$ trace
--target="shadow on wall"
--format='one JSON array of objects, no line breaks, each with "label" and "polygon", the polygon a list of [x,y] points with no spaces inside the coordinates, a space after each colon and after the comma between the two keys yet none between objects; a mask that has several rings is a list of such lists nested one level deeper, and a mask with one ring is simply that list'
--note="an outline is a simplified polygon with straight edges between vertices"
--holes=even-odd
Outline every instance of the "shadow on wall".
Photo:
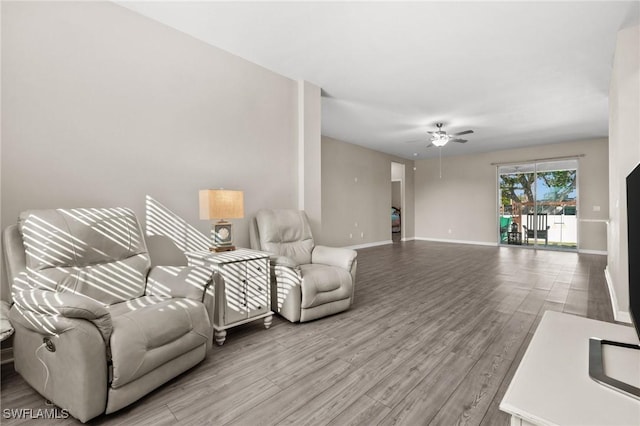
[{"label": "shadow on wall", "polygon": [[173,212],[153,198],[147,194],[145,202],[146,233],[148,248],[153,265],[186,265],[186,258],[183,253],[190,251],[208,250],[210,243],[206,236]]},{"label": "shadow on wall", "polygon": [[167,208],[156,200],[147,195],[145,203],[146,225],[146,236],[161,236],[168,237],[183,253],[188,251],[207,250],[210,244],[206,236],[189,224],[183,219]]}]

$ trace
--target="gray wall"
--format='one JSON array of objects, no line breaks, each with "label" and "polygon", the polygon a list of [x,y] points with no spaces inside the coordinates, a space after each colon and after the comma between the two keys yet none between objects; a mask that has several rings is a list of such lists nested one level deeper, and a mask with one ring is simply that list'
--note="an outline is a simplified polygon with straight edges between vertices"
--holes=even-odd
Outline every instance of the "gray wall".
[{"label": "gray wall", "polygon": [[[415,184],[415,220],[416,238],[470,242],[485,244],[497,244],[497,169],[490,163],[499,162],[516,162],[542,158],[586,154],[579,161],[579,175],[578,182],[580,219],[607,219],[606,207],[609,202],[607,185],[608,163],[608,145],[606,139],[601,139],[500,151],[469,156],[442,157],[442,178],[439,177],[438,158],[416,161]],[[607,251],[606,225],[602,223],[579,222],[579,250]],[[600,212],[593,212],[593,205],[602,207]]]},{"label": "gray wall", "polygon": [[402,159],[376,151],[323,136],[322,144],[322,236],[317,240],[322,244],[338,246],[353,246],[391,241],[390,211],[391,201],[391,162],[404,163],[406,176],[405,203],[405,237],[410,238],[414,236],[413,217],[414,206],[413,197],[413,161]]},{"label": "gray wall", "polygon": [[610,288],[614,313],[616,320],[630,322],[629,307],[628,247],[627,232],[626,177],[640,161],[640,126],[638,120],[640,116],[640,27],[637,26],[620,31],[618,35],[613,67],[609,98],[610,117],[609,122],[609,185],[610,197],[609,210],[610,220],[608,232],[608,254],[607,277]]},{"label": "gray wall", "polygon": [[[222,187],[245,190],[245,216],[250,218],[259,207],[297,207],[297,83],[109,2],[2,2],[2,115],[1,228],[13,223],[21,210],[33,208],[129,206],[144,220],[145,195],[149,195],[208,235],[209,223],[198,219],[198,189]],[[248,246],[247,218],[234,221],[237,245]],[[6,282],[3,278],[3,298],[6,298]]]}]

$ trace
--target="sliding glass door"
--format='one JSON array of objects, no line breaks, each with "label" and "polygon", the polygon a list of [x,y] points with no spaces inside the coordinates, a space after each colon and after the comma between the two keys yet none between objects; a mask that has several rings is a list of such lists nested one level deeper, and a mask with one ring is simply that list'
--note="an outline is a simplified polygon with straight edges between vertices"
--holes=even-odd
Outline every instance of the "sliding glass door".
[{"label": "sliding glass door", "polygon": [[499,215],[498,222],[499,242],[506,245],[523,245],[543,248],[575,250],[577,246],[577,183],[578,159],[558,160],[498,166]]}]

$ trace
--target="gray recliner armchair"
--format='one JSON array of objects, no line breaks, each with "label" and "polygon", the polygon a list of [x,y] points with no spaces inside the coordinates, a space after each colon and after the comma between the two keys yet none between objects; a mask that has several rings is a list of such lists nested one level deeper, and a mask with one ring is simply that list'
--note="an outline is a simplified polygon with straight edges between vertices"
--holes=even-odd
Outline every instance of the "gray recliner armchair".
[{"label": "gray recliner armchair", "polygon": [[12,285],[13,305],[9,315],[15,329],[14,350],[14,368],[39,393],[83,422],[103,413],[111,413],[128,405],[157,387],[202,361],[211,345],[212,329],[210,320],[213,292],[210,288],[212,272],[204,268],[186,267],[151,267],[146,245],[139,223],[131,210],[121,208],[99,209],[67,209],[26,211],[20,215],[18,223],[5,229],[3,237],[8,275]]},{"label": "gray recliner armchair", "polygon": [[272,269],[272,309],[292,322],[305,322],[347,310],[353,304],[357,263],[357,254],[356,250],[315,245],[307,217],[302,210],[260,210],[251,224],[250,235],[252,248],[272,253],[271,259]]}]

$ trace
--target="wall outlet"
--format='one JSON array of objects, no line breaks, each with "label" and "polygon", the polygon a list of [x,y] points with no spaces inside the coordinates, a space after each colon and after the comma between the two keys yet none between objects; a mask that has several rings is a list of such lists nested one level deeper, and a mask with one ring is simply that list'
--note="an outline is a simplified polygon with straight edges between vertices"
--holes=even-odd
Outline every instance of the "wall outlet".
[{"label": "wall outlet", "polygon": [[448,230],[448,234],[452,234],[452,230],[450,227]]},{"label": "wall outlet", "polygon": [[364,232],[361,232],[361,238],[364,238]]},{"label": "wall outlet", "polygon": [[358,182],[358,178],[356,176],[354,179],[355,184],[356,183]]},{"label": "wall outlet", "polygon": [[593,207],[593,211],[596,212],[597,212],[601,211],[601,207],[598,205],[594,205]]},{"label": "wall outlet", "polygon": [[351,239],[353,238],[353,234],[351,232],[349,235],[350,240]]},{"label": "wall outlet", "polygon": [[357,229],[358,226],[358,222],[354,222],[356,223],[354,224]]}]

